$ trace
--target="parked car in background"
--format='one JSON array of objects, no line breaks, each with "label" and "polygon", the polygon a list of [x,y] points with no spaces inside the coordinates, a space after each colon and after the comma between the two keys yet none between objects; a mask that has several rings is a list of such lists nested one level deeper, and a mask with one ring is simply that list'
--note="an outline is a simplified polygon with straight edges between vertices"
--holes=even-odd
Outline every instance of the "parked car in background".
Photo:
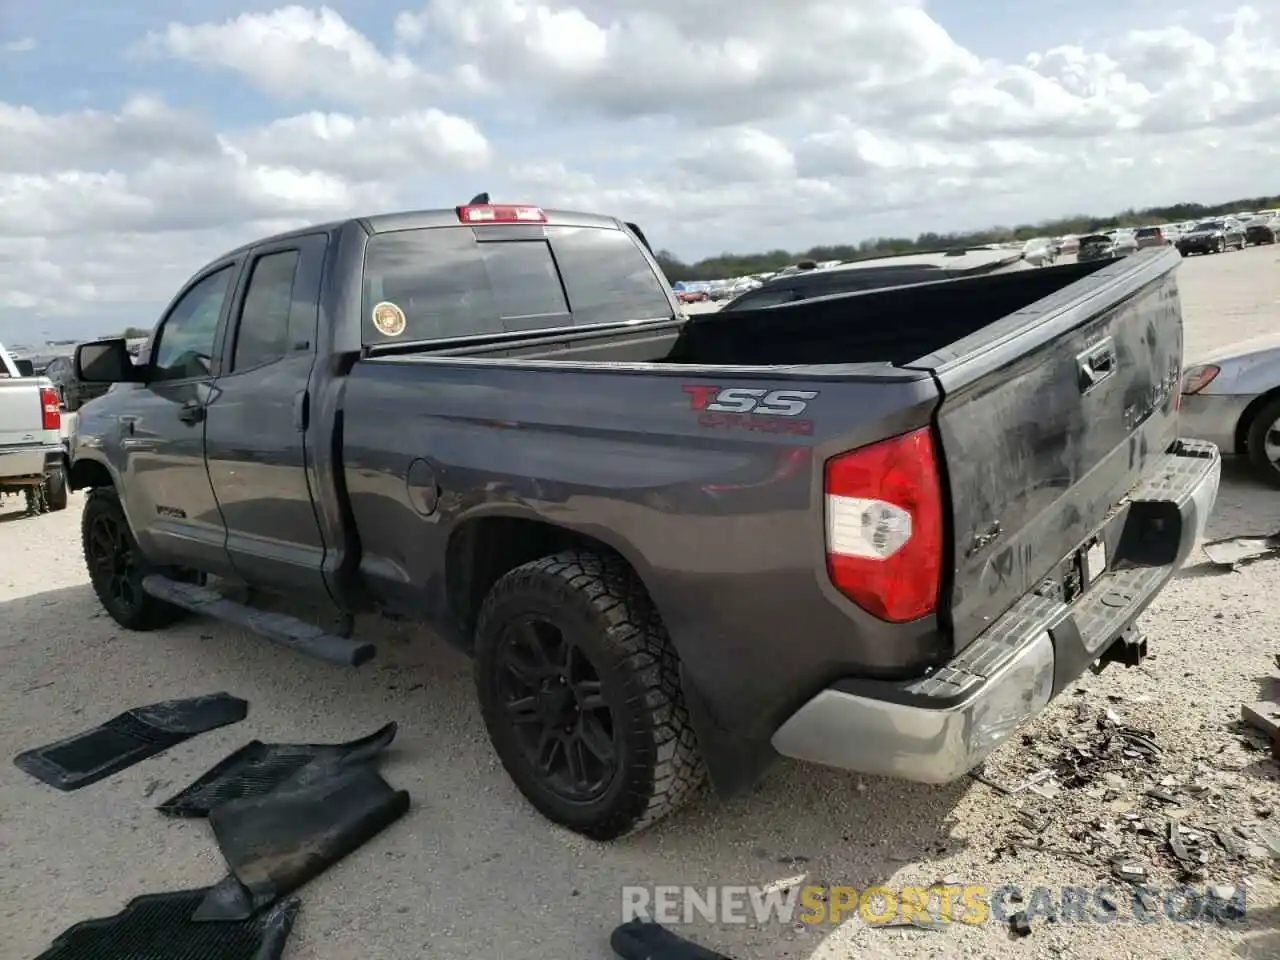
[{"label": "parked car in background", "polygon": [[1280,218],[1272,217],[1257,218],[1247,224],[1245,228],[1245,237],[1247,245],[1275,244],[1280,233]]},{"label": "parked car in background", "polygon": [[1023,260],[1035,266],[1041,266],[1050,265],[1056,262],[1060,254],[1060,250],[1056,240],[1046,237],[1029,239],[1022,248],[1021,255]]},{"label": "parked car in background", "polygon": [[46,377],[32,375],[33,366],[30,361],[16,362],[0,343],[0,493],[25,492],[29,513],[39,513],[65,509],[68,504],[68,482],[65,449],[63,445],[61,414],[55,388]]},{"label": "parked car in background", "polygon": [[705,290],[690,290],[686,289],[676,291],[677,299],[684,304],[706,302],[709,298]]},{"label": "parked car in background", "polygon": [[1110,232],[1114,239],[1117,252],[1124,255],[1135,252],[1139,249],[1139,246],[1133,230],[1121,228]]},{"label": "parked car in background", "polygon": [[1175,245],[1184,256],[1195,254],[1222,253],[1229,249],[1243,249],[1246,245],[1245,230],[1241,223],[1233,218],[1223,218],[1203,221],[1194,225],[1193,229],[1180,237]]},{"label": "parked car in background", "polygon": [[70,412],[78,411],[83,404],[107,392],[109,385],[83,382],[77,377],[73,356],[55,358],[46,366],[44,374],[53,384],[58,393],[59,400],[63,410]]},{"label": "parked car in background", "polygon": [[895,257],[884,257],[850,263],[828,270],[817,270],[779,276],[757,289],[735,298],[721,308],[721,313],[761,309],[822,297],[893,286],[903,286],[1019,269],[1031,269],[1023,260],[1020,251],[977,249],[927,254],[911,254]]},{"label": "parked car in background", "polygon": [[1082,262],[1125,255],[1126,251],[1121,249],[1116,235],[1107,233],[1100,233],[1087,235],[1080,238],[1077,254],[1077,261]]},{"label": "parked car in background", "polygon": [[1057,242],[1060,254],[1070,255],[1078,251],[1080,239],[1078,235],[1068,234],[1057,239]]},{"label": "parked car in background", "polygon": [[1141,227],[1133,234],[1138,248],[1143,249],[1171,244],[1173,241],[1172,237],[1166,234],[1165,228],[1157,226]]},{"label": "parked car in background", "polygon": [[1225,455],[1247,458],[1256,476],[1271,486],[1280,487],[1280,331],[1250,339],[1210,353],[1186,368],[1182,384],[1180,423],[1187,434],[1213,441]]}]

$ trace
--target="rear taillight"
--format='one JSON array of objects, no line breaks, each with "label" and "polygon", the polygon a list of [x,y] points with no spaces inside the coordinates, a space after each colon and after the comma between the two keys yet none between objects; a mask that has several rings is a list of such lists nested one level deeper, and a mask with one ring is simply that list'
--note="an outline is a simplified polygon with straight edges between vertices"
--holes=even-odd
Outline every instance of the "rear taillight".
[{"label": "rear taillight", "polygon": [[1210,385],[1220,372],[1220,368],[1216,365],[1210,364],[1204,364],[1191,367],[1185,371],[1181,386],[1181,393],[1185,395],[1195,395]]},{"label": "rear taillight", "polygon": [[42,430],[61,430],[60,406],[57,391],[51,387],[41,387],[39,391],[42,416]]},{"label": "rear taillight", "polygon": [[826,461],[824,478],[828,572],[835,587],[861,607],[882,620],[902,623],[935,612],[940,586],[943,546],[942,500],[937,458],[931,433],[927,427],[843,454]]}]

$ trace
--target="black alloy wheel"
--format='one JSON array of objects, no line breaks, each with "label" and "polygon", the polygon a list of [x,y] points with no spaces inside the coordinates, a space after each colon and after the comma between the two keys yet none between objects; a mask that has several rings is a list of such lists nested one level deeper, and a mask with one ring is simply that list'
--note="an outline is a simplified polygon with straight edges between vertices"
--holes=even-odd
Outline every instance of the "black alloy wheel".
[{"label": "black alloy wheel", "polygon": [[141,606],[143,594],[139,567],[136,561],[132,540],[117,516],[100,512],[90,522],[85,544],[86,559],[93,582],[101,587],[111,605],[127,615],[135,612]]},{"label": "black alloy wheel", "polygon": [[535,615],[508,625],[502,632],[497,652],[501,703],[510,720],[525,759],[551,790],[568,802],[581,803],[600,798],[617,775],[619,755],[616,743],[614,715],[603,695],[599,674],[585,652],[550,621]]},{"label": "black alloy wheel", "polygon": [[141,581],[151,568],[139,550],[114,487],[93,488],[86,499],[82,520],[82,548],[92,587],[102,606],[117,623],[129,630],[148,631],[169,625],[185,616],[185,611],[145,593]]}]

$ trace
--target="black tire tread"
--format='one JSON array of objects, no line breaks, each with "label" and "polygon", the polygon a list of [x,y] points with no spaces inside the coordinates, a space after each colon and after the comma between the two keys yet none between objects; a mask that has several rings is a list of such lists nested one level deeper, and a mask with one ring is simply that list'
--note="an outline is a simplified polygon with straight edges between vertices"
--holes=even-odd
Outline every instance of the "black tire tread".
[{"label": "black tire tread", "polygon": [[619,664],[635,678],[643,691],[643,709],[655,733],[651,780],[640,771],[649,788],[646,797],[634,797],[632,805],[622,804],[617,817],[590,832],[595,839],[612,840],[639,833],[683,806],[706,782],[706,773],[680,685],[678,656],[659,614],[637,576],[623,560],[584,550],[568,550],[523,564],[509,572],[497,581],[483,604],[477,621],[479,634],[495,608],[510,594],[534,588],[553,578],[587,601],[604,628],[606,641],[619,655]]},{"label": "black tire tread", "polygon": [[[144,593],[137,615],[122,620],[99,583],[90,574],[90,584],[104,610],[122,627],[139,632],[149,632],[169,626],[183,619],[188,612]],[[81,524],[82,552],[87,570],[91,570],[87,549],[89,521],[94,512],[104,510],[112,511],[133,537],[116,490],[112,487],[103,486],[91,489],[86,495]]]},{"label": "black tire tread", "polygon": [[68,494],[67,477],[64,469],[60,466],[48,472],[45,478],[45,506],[50,513],[67,509],[69,499]]}]

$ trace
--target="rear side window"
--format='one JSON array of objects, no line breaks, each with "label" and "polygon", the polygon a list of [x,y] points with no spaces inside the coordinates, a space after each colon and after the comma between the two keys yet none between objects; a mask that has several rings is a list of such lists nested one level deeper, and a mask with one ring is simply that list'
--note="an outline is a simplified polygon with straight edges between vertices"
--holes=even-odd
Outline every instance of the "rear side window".
[{"label": "rear side window", "polygon": [[[672,311],[662,284],[630,236],[616,229],[551,227],[522,238],[477,242],[476,235],[487,228],[433,228],[378,234],[370,238],[365,262],[363,335],[364,343],[435,339],[560,328],[568,326],[669,316]],[[403,331],[389,335],[373,325],[373,311],[380,304],[391,304],[404,314]]]},{"label": "rear side window", "polygon": [[289,327],[294,282],[299,259],[298,251],[291,250],[261,256],[254,264],[241,311],[233,357],[233,371],[243,371],[272,362],[285,356],[289,351]]}]

